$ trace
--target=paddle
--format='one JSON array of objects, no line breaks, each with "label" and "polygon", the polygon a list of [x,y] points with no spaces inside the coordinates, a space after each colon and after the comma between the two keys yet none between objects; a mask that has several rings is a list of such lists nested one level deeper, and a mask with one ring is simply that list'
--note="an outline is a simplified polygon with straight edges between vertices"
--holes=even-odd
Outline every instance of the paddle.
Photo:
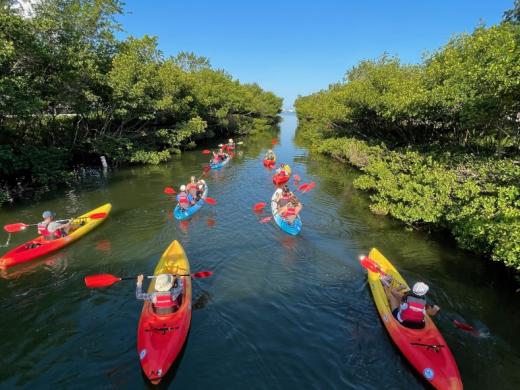
[{"label": "paddle", "polygon": [[[137,276],[131,277],[120,277],[110,274],[99,274],[95,275],[90,275],[85,277],[84,280],[86,287],[91,288],[96,288],[107,287],[116,283],[123,280],[133,280],[137,279]],[[182,274],[176,276],[190,276],[193,278],[206,278],[212,276],[213,272],[211,271],[201,271],[196,273],[188,274]],[[147,276],[145,277],[151,279],[157,276]]]},{"label": "paddle", "polygon": [[263,208],[268,204],[265,202],[260,202],[256,204],[253,207],[253,211],[257,212],[263,210]]},{"label": "paddle", "polygon": [[171,195],[175,195],[176,193],[176,191],[171,187],[166,187],[163,192],[166,194]]},{"label": "paddle", "polygon": [[[360,262],[363,267],[372,272],[378,273],[383,276],[387,275],[375,261],[371,259],[367,256],[360,257]],[[449,318],[457,328],[470,332],[474,331],[474,329],[471,325],[459,322],[458,320]],[[399,285],[405,287],[400,282]]]},{"label": "paddle", "polygon": [[271,143],[272,145],[276,145],[278,142],[278,140],[276,139],[272,139]]},{"label": "paddle", "polygon": [[292,177],[294,178],[294,182],[296,183],[300,181],[301,179],[301,177],[297,174],[296,174]]},{"label": "paddle", "polygon": [[210,197],[207,197],[203,200],[205,200],[205,202],[211,205],[216,205],[216,203],[217,203],[215,199]]},{"label": "paddle", "polygon": [[206,154],[211,154],[211,151],[206,149],[204,150],[202,150],[202,154],[208,155]]},{"label": "paddle", "polygon": [[[19,232],[26,229],[28,227],[33,226],[37,226],[38,224],[39,223],[34,224],[16,223],[14,224],[9,224],[4,226],[4,230],[8,232],[8,233],[12,233]],[[101,212],[103,213],[95,213],[85,217],[79,218],[71,218],[71,220],[95,219],[101,219],[106,217],[108,213]],[[57,220],[59,221],[54,221],[57,222],[65,222],[70,220]]]}]

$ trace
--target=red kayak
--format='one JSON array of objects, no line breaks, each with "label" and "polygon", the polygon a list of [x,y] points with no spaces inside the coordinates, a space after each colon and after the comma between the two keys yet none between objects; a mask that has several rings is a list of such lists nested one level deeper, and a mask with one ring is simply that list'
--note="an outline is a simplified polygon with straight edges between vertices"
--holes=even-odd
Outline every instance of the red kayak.
[{"label": "red kayak", "polygon": [[274,168],[276,164],[276,160],[268,160],[264,159],[263,162],[264,167],[270,168],[270,169]]},{"label": "red kayak", "polygon": [[[172,313],[160,315],[155,312],[152,302],[148,301],[144,303],[138,327],[137,338],[137,348],[143,372],[153,384],[158,384],[166,374],[172,365],[177,359],[184,345],[190,328],[192,305],[191,276],[181,276],[184,285],[184,289],[178,300],[179,307]],[[153,275],[166,274],[189,275],[190,269],[187,257],[180,243],[175,240],[164,253],[156,267]],[[152,294],[155,290],[155,279],[153,279],[147,292]]]}]

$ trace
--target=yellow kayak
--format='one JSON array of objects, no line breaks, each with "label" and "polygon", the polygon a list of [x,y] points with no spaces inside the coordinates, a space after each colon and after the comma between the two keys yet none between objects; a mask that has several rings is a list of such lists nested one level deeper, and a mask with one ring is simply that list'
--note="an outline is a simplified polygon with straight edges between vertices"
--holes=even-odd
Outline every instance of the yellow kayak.
[{"label": "yellow kayak", "polygon": [[[151,301],[145,301],[138,326],[137,339],[137,348],[142,368],[144,373],[152,383],[156,384],[160,382],[180,353],[184,345],[190,328],[191,318],[192,292],[190,270],[188,259],[180,243],[175,240],[165,251],[155,268],[154,275],[165,274],[186,275],[181,277],[184,287],[179,299],[179,306],[177,310],[167,315],[156,315]],[[155,289],[155,280],[153,278],[147,293],[153,293]]]},{"label": "yellow kayak", "polygon": [[[368,270],[368,280],[375,303],[380,316],[392,340],[415,369],[424,378],[436,389],[444,389],[457,390],[463,387],[458,367],[450,350],[444,339],[429,316],[425,315],[425,327],[421,329],[413,329],[405,327],[393,316],[389,302],[380,279],[380,274]],[[367,256],[381,267],[382,271],[392,276],[394,287],[400,284],[410,289],[406,282],[392,264],[374,247]]]},{"label": "yellow kayak", "polygon": [[[0,268],[6,268],[44,256],[61,248],[68,245],[86,234],[95,228],[106,219],[112,207],[111,204],[107,203],[80,216],[75,218],[72,222],[72,226],[77,228],[64,237],[49,241],[40,236],[17,247],[8,252],[0,258]],[[89,216],[97,214],[107,214],[100,218],[89,218]]]}]

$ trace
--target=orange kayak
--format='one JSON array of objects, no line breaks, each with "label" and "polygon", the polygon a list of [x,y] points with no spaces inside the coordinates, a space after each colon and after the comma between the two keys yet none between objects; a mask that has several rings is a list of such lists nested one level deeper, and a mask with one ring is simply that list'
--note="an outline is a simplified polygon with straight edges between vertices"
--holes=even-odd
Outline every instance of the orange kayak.
[{"label": "orange kayak", "polygon": [[21,245],[4,254],[0,259],[0,269],[4,269],[45,256],[50,253],[58,250],[70,244],[92,230],[104,221],[108,217],[92,219],[87,217],[93,214],[104,213],[108,214],[112,208],[111,204],[105,204],[78,217],[72,221],[72,226],[76,225],[77,228],[64,237],[49,241],[40,236]]},{"label": "orange kayak", "polygon": [[[166,374],[172,365],[177,359],[184,345],[190,328],[192,307],[192,294],[190,268],[187,257],[180,243],[175,240],[165,251],[155,269],[154,275],[166,274],[189,275],[180,277],[183,281],[184,289],[179,298],[179,308],[171,314],[159,315],[155,313],[152,302],[145,301],[138,326],[137,337],[137,348],[143,372],[153,384],[158,384]],[[147,293],[153,293],[155,289],[155,280],[153,278]]]},{"label": "orange kayak", "polygon": [[[421,329],[411,329],[402,325],[393,315],[381,282],[379,273],[368,271],[368,280],[377,309],[384,325],[394,343],[419,374],[436,389],[459,390],[463,388],[459,371],[454,358],[446,342],[430,317],[426,314],[425,321],[425,327]],[[374,247],[367,256],[379,265],[381,270],[393,277],[393,283],[398,283],[410,289],[395,267]]]}]

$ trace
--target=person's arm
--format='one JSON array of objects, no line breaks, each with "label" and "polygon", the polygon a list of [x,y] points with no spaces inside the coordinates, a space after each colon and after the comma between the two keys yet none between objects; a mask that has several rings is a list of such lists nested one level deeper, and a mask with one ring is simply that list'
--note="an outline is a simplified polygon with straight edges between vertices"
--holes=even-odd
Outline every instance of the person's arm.
[{"label": "person's arm", "polygon": [[143,293],[142,290],[142,284],[144,277],[142,274],[137,277],[136,290],[136,299],[141,300],[143,300],[147,301],[152,300],[153,294]]},{"label": "person's arm", "polygon": [[179,278],[177,281],[177,285],[173,288],[171,293],[172,299],[173,300],[175,301],[183,291],[183,280]]},{"label": "person's arm", "polygon": [[402,290],[391,289],[391,294],[395,297],[399,299],[399,301],[401,301],[403,297],[404,293]]},{"label": "person's arm", "polygon": [[440,310],[439,306],[435,305],[431,306],[432,305],[426,305],[426,313],[430,316],[435,316],[438,312]]}]

